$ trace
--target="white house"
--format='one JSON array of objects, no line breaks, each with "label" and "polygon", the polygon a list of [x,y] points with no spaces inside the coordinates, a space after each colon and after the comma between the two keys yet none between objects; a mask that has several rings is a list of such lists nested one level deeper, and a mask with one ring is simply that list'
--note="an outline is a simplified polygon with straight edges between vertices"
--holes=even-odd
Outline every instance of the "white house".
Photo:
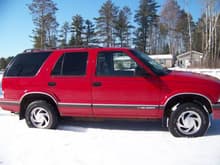
[{"label": "white house", "polygon": [[189,51],[178,55],[177,57],[177,61],[176,62],[177,66],[181,68],[185,68],[196,67],[201,66],[202,62],[203,54],[199,52],[195,51]]}]

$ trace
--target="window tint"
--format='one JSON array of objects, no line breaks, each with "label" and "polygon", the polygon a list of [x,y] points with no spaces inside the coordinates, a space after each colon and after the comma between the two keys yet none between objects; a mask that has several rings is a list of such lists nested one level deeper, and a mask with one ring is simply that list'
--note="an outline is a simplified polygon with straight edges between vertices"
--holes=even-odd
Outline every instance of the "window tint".
[{"label": "window tint", "polygon": [[62,73],[61,74],[61,70],[63,63],[63,56],[60,58],[59,59],[56,64],[52,72],[52,75],[61,75]]},{"label": "window tint", "polygon": [[137,76],[136,72],[137,64],[133,59],[124,53],[122,52],[102,52],[98,54],[97,64],[96,75],[101,76]]},{"label": "window tint", "polygon": [[73,53],[66,53],[61,57],[60,58],[57,62],[52,72],[52,75],[64,75],[68,76],[75,75],[85,75],[86,73],[86,69],[88,54],[87,52],[75,52]]},{"label": "window tint", "polygon": [[39,52],[35,53],[32,53],[20,54],[15,57],[10,63],[7,67],[5,72],[4,76],[13,76],[11,77],[20,76],[34,76],[38,71],[42,65],[43,63],[47,58],[50,54],[52,52]]}]

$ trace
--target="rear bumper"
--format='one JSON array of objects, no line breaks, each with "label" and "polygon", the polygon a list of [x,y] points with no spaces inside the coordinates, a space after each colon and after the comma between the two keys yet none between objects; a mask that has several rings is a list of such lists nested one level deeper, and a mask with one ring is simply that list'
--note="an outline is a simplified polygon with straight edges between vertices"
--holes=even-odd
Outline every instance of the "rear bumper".
[{"label": "rear bumper", "polygon": [[220,103],[216,103],[218,104],[214,104],[212,105],[213,117],[215,119],[220,119]]},{"label": "rear bumper", "polygon": [[13,112],[19,112],[20,108],[20,105],[18,101],[7,100],[0,98],[0,107],[4,110],[10,111]]}]

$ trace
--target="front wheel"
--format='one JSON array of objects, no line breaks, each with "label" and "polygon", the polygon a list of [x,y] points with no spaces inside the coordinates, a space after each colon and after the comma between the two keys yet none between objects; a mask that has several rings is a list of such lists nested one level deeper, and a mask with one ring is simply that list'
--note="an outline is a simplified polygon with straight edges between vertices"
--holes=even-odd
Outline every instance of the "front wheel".
[{"label": "front wheel", "polygon": [[169,121],[169,129],[172,135],[176,137],[196,137],[203,136],[206,132],[209,126],[209,116],[207,112],[200,106],[196,104],[192,103],[184,103],[180,105],[179,105],[175,111],[171,113],[171,115]]},{"label": "front wheel", "polygon": [[41,100],[37,100],[30,103],[27,107],[25,115],[25,119],[28,126],[32,128],[41,128],[46,129],[55,128],[57,124],[58,120],[58,116],[54,107],[50,104],[45,101]]}]

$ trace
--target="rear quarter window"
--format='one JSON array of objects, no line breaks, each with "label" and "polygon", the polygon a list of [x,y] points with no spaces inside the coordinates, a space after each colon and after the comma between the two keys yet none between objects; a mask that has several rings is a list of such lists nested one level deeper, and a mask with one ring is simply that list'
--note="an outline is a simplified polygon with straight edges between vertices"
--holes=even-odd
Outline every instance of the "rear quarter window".
[{"label": "rear quarter window", "polygon": [[44,62],[48,57],[51,53],[52,52],[36,52],[34,53],[30,53],[20,54],[15,57],[9,64],[6,69],[4,76],[11,77],[26,77],[35,76],[38,71]]}]

